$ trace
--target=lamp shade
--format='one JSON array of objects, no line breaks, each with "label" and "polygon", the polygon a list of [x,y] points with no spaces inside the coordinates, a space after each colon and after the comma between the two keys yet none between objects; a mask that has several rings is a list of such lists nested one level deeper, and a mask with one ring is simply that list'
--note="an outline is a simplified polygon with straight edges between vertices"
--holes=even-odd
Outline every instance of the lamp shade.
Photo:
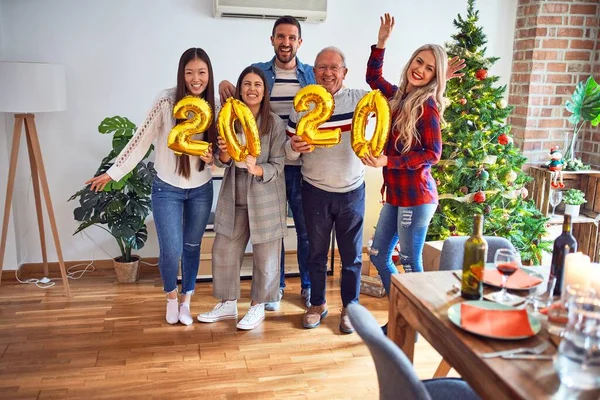
[{"label": "lamp shade", "polygon": [[23,113],[32,113],[62,111],[66,109],[65,69],[63,65],[41,63],[21,62],[10,62],[0,61],[0,112]]}]

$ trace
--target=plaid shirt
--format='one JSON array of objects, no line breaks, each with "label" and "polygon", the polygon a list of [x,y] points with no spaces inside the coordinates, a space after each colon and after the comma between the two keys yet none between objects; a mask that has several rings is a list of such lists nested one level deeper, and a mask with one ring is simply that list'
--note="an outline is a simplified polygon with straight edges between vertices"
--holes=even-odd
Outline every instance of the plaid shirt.
[{"label": "plaid shirt", "polygon": [[[382,189],[382,194],[386,191],[386,202],[394,206],[406,207],[438,203],[437,189],[435,181],[431,175],[431,166],[437,163],[441,157],[442,147],[442,141],[440,125],[440,119],[436,103],[431,96],[423,105],[423,114],[417,122],[416,128],[419,134],[420,142],[414,141],[409,151],[403,154],[398,149],[402,149],[403,143],[399,142],[396,147],[397,131],[391,130],[384,152],[388,158],[388,164],[383,169],[384,183]],[[399,88],[384,79],[382,75],[383,62],[385,49],[378,49],[372,45],[367,67],[366,80],[372,89],[378,89],[390,100]],[[392,115],[392,126],[396,116]]]}]

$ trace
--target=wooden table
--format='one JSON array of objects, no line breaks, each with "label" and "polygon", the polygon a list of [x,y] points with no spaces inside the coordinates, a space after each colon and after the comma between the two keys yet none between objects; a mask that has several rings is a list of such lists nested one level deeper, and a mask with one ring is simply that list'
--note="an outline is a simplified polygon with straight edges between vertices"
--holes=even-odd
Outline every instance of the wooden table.
[{"label": "wooden table", "polygon": [[[547,330],[543,329],[538,335],[524,340],[508,341],[488,339],[468,333],[453,325],[448,318],[447,311],[451,305],[464,301],[458,293],[451,293],[452,286],[459,282],[450,271],[396,274],[392,277],[388,331],[388,335],[404,352],[411,361],[413,360],[415,332],[417,332],[434,347],[471,386],[484,399],[591,399],[600,399],[600,390],[583,392],[571,391],[561,385],[551,361],[505,360],[501,358],[484,359],[479,356],[485,352],[505,350],[526,346],[533,346],[549,340]],[[553,345],[544,354],[554,355],[557,350]]]}]

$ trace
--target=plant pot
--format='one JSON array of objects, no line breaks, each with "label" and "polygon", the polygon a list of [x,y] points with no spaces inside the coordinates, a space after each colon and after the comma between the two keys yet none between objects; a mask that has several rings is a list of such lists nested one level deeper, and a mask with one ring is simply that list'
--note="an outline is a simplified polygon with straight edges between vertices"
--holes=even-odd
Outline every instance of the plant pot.
[{"label": "plant pot", "polygon": [[567,214],[571,215],[572,218],[579,216],[580,212],[580,205],[577,205],[565,204],[565,209],[564,214]]},{"label": "plant pot", "polygon": [[113,266],[114,266],[118,282],[123,283],[132,283],[138,280],[139,274],[139,257],[135,256],[132,256],[132,262],[124,262],[118,261],[122,258],[120,257],[113,259]]}]

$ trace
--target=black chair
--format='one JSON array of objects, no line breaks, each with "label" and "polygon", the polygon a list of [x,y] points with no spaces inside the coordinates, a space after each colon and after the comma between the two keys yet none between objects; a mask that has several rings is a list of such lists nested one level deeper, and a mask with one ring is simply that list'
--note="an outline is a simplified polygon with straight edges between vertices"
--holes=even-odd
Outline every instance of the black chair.
[{"label": "black chair", "polygon": [[[460,270],[462,267],[464,256],[464,245],[468,238],[467,236],[457,236],[447,238],[444,242],[440,256],[439,271],[449,270]],[[517,251],[508,239],[502,237],[488,236],[484,236],[484,238],[488,244],[488,253],[486,262],[490,263],[494,261],[494,256],[497,249],[506,248]]]},{"label": "black chair", "polygon": [[417,376],[411,363],[397,345],[384,335],[378,323],[369,311],[359,304],[349,304],[347,309],[352,324],[358,334],[363,340],[369,349],[373,357],[377,373],[381,400],[403,399],[426,400],[476,400],[481,398],[462,380],[455,378],[446,378],[432,379],[421,381]]}]

